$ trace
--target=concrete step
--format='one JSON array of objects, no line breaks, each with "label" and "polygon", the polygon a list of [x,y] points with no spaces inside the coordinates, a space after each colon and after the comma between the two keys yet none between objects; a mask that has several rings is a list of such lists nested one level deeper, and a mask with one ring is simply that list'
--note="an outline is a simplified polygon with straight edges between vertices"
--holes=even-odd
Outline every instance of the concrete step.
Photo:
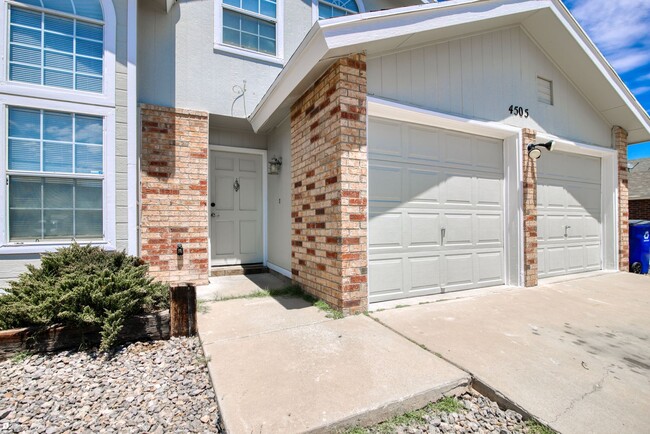
[{"label": "concrete step", "polygon": [[269,273],[269,268],[260,263],[255,264],[246,264],[227,266],[215,266],[211,268],[210,276],[213,277],[242,275],[258,274],[263,273]]}]

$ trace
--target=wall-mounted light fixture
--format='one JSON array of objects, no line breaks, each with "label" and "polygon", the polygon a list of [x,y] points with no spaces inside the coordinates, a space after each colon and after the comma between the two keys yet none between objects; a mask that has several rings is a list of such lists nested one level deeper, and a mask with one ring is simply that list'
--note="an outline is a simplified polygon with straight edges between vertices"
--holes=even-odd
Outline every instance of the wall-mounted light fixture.
[{"label": "wall-mounted light fixture", "polygon": [[278,158],[274,156],[268,163],[268,169],[267,173],[271,175],[276,175],[280,173],[280,171],[282,164],[282,158]]},{"label": "wall-mounted light fixture", "polygon": [[529,144],[527,148],[528,156],[533,159],[536,160],[540,158],[542,153],[540,148],[545,148],[549,151],[553,150],[555,142],[552,140],[548,142],[543,144]]}]

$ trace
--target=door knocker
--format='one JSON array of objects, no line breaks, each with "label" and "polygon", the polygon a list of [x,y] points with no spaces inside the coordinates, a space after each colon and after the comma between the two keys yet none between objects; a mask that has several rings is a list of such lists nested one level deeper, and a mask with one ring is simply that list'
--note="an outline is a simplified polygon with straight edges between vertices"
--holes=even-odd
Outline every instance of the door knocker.
[{"label": "door knocker", "polygon": [[238,180],[236,177],[234,184],[233,183],[233,187],[236,193],[237,192],[238,192],[240,188],[240,185]]}]

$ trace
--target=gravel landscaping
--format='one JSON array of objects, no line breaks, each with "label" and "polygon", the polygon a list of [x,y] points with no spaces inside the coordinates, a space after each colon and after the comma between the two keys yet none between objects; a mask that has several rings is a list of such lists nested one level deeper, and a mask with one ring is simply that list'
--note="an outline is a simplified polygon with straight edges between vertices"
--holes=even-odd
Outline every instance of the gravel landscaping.
[{"label": "gravel landscaping", "polygon": [[94,352],[62,352],[50,355],[32,355],[25,358],[19,357],[0,363],[0,432],[58,433],[63,432],[117,432],[121,433],[142,432],[166,433],[171,432],[221,432],[218,408],[198,338],[174,338],[168,341],[129,344],[118,348],[113,357],[107,358]]},{"label": "gravel landscaping", "polygon": [[422,409],[396,417],[388,421],[372,427],[348,430],[345,434],[386,434],[390,433],[401,434],[439,434],[443,433],[464,434],[472,433],[485,434],[512,434],[516,433],[537,434],[552,434],[553,431],[535,422],[526,422],[519,413],[511,410],[501,410],[496,403],[473,390],[457,398],[445,398]]}]

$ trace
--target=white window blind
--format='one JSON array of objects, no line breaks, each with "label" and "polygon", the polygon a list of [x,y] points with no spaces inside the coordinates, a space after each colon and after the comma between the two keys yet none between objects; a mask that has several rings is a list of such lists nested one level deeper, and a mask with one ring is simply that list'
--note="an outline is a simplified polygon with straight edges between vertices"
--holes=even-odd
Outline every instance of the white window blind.
[{"label": "white window blind", "polygon": [[9,178],[8,192],[9,202],[9,241],[34,241],[52,239],[101,239],[103,235],[103,123],[102,117],[14,107],[8,107],[8,131],[7,144],[8,148],[7,171]]},{"label": "white window blind", "polygon": [[103,25],[78,20],[12,6],[10,10],[9,51],[9,80],[97,93],[102,92],[103,76]]}]

